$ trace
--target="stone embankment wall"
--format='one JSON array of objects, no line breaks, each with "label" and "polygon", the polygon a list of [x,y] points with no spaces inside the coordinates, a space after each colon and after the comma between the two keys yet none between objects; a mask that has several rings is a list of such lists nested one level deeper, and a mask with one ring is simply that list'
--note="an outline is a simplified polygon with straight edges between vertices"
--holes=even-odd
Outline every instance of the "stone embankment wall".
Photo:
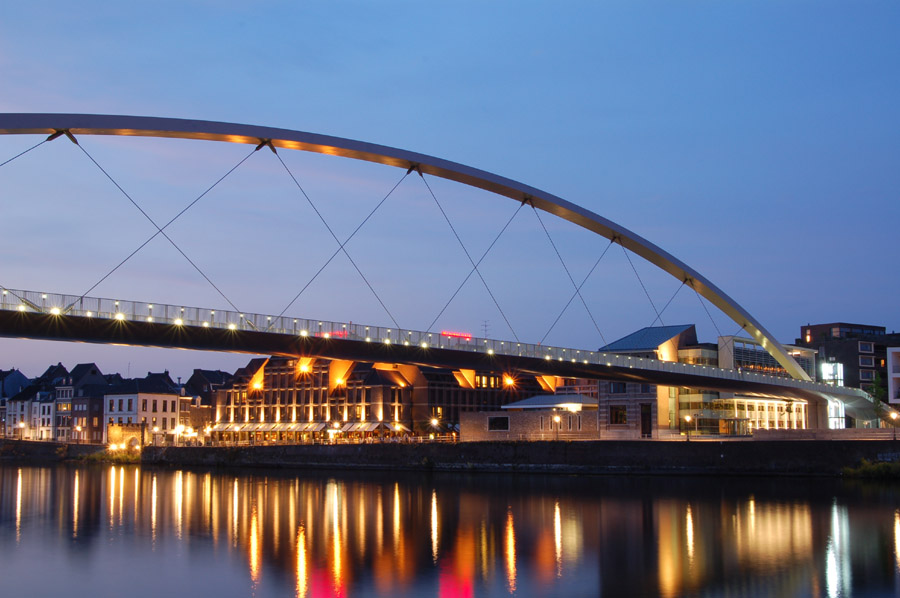
[{"label": "stone embankment wall", "polygon": [[81,457],[101,452],[107,448],[103,445],[81,444],[71,444],[52,442],[14,440],[8,439],[0,439],[0,461],[7,460],[34,461],[58,461]]},{"label": "stone embankment wall", "polygon": [[291,445],[244,447],[145,447],[142,457],[143,464],[214,467],[225,466],[288,468],[530,472],[608,474],[824,475],[840,475],[842,467],[858,465],[863,458],[872,461],[900,461],[900,443],[889,440],[852,441],[774,441],[728,442],[708,441],[500,442],[433,443],[352,445]]}]

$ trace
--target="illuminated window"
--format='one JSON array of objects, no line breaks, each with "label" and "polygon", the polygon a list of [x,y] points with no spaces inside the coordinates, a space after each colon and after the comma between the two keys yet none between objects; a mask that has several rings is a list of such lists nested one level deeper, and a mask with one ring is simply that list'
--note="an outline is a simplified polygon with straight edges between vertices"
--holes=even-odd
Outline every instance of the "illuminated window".
[{"label": "illuminated window", "polygon": [[610,424],[615,425],[623,425],[627,423],[627,415],[626,417],[627,410],[626,406],[622,405],[611,405],[610,408]]}]

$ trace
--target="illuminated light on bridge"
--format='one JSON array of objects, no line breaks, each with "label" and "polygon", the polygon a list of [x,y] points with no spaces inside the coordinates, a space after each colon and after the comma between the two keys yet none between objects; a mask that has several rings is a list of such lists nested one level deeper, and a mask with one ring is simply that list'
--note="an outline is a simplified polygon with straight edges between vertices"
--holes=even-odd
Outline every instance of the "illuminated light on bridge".
[{"label": "illuminated light on bridge", "polygon": [[124,314],[120,312],[115,314],[115,319],[119,321],[124,321],[125,319],[125,314]]},{"label": "illuminated light on bridge", "polygon": [[50,311],[51,314],[57,316],[61,314],[61,310],[57,307],[53,307]]},{"label": "illuminated light on bridge", "polygon": [[504,385],[508,387],[516,386],[515,385],[515,379],[511,376],[507,375],[503,377]]},{"label": "illuminated light on bridge", "polygon": [[173,321],[174,325],[178,326],[182,326],[184,325],[184,321],[180,318],[178,318]]}]

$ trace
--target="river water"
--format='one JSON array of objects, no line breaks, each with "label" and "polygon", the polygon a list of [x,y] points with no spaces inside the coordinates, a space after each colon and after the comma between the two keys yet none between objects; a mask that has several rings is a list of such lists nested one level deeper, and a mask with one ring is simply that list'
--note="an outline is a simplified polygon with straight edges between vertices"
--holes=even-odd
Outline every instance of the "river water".
[{"label": "river water", "polygon": [[321,472],[167,470],[133,466],[21,466],[0,464],[0,597],[89,596],[134,598],[166,596],[417,596],[440,597],[495,596],[900,596],[900,486],[808,479],[592,477]]}]

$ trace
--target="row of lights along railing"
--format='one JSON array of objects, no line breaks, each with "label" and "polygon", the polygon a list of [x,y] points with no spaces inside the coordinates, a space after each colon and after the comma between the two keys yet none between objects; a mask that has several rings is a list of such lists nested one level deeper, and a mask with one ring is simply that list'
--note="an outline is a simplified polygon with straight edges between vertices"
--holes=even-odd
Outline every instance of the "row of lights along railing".
[{"label": "row of lights along railing", "polygon": [[[172,305],[47,293],[23,290],[3,289],[0,293],[0,310],[50,314],[62,317],[68,315],[124,321],[224,329],[236,331],[247,330],[299,336],[361,341],[495,354],[621,367],[641,367],[676,373],[695,373],[699,370],[711,377],[777,382],[781,385],[802,388],[814,388],[833,393],[839,390],[834,386],[757,373],[743,372],[704,365],[678,363],[616,354],[473,337],[447,336],[437,333],[336,322]],[[841,387],[840,392],[862,395],[860,390]]]}]

